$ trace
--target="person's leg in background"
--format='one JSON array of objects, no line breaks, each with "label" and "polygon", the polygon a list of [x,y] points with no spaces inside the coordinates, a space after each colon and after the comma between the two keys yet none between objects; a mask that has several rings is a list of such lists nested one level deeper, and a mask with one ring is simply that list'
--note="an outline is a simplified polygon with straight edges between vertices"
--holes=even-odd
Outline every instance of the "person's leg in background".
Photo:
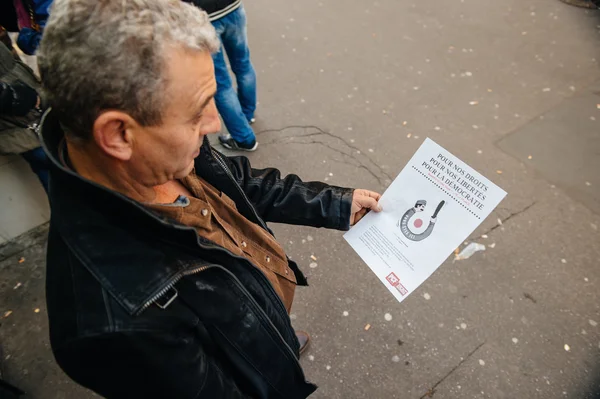
[{"label": "person's leg in background", "polygon": [[254,114],[256,109],[257,91],[256,74],[250,59],[250,52],[248,44],[246,12],[242,4],[238,9],[225,17],[230,19],[229,27],[222,36],[222,41],[233,72],[235,74],[238,88],[238,97],[244,113],[248,121],[252,123],[254,119]]},{"label": "person's leg in background", "polygon": [[42,147],[39,147],[20,154],[29,164],[32,170],[38,177],[47,194],[48,193],[49,173],[49,161]]},{"label": "person's leg in background", "polygon": [[221,40],[222,45],[218,53],[214,54],[213,58],[215,70],[215,75],[217,83],[217,92],[215,96],[216,105],[225,125],[230,133],[230,137],[224,136],[219,137],[220,142],[227,148],[238,150],[254,151],[257,146],[255,135],[243,110],[238,96],[233,87],[233,83],[226,64],[224,52],[226,51],[224,43],[230,39],[232,35],[228,32],[232,22],[230,17],[233,13],[213,22],[213,24]]}]

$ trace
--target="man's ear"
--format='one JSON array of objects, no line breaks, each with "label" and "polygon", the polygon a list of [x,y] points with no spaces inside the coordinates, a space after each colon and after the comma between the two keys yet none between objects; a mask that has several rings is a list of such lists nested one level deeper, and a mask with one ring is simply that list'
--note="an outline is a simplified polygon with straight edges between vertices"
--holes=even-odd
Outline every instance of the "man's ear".
[{"label": "man's ear", "polygon": [[126,161],[130,159],[132,154],[134,136],[133,132],[139,128],[139,124],[129,115],[120,111],[105,111],[98,116],[95,121],[93,127],[93,136],[97,146],[99,147],[108,155],[119,160]]}]

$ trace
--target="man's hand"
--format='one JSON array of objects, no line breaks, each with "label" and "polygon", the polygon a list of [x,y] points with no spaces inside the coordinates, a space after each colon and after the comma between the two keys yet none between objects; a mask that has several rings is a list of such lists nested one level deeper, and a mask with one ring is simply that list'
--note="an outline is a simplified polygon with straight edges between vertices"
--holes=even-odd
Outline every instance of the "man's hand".
[{"label": "man's hand", "polygon": [[355,224],[366,215],[369,210],[372,210],[376,212],[380,212],[383,209],[379,206],[378,202],[381,196],[380,194],[372,191],[361,189],[356,189],[353,194],[350,221],[351,226]]}]

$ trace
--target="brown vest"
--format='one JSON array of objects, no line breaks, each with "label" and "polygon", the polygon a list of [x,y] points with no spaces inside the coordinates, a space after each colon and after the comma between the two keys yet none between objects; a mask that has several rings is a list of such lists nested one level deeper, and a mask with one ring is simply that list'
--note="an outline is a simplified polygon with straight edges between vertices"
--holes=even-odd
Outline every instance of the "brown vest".
[{"label": "brown vest", "polygon": [[196,229],[198,235],[228,250],[236,255],[244,257],[251,261],[254,266],[264,273],[290,313],[296,285],[296,280],[293,272],[289,267],[284,250],[271,234],[239,213],[235,204],[225,193],[220,192],[193,172],[180,181],[193,194],[193,198],[181,196],[172,204],[146,204],[149,208],[182,224]]}]

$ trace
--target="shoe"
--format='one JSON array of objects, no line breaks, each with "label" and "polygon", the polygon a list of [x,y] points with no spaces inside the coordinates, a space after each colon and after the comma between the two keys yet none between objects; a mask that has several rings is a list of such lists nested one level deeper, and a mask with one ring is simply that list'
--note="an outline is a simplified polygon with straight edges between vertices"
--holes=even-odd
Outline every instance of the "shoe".
[{"label": "shoe", "polygon": [[296,331],[295,333],[300,345],[299,354],[301,355],[305,352],[308,347],[310,343],[310,338],[309,334],[303,331]]},{"label": "shoe", "polygon": [[222,145],[226,148],[231,150],[240,151],[247,151],[252,152],[256,150],[258,146],[258,144],[255,139],[250,145],[243,144],[236,141],[229,135],[225,136],[219,136],[219,140]]}]

